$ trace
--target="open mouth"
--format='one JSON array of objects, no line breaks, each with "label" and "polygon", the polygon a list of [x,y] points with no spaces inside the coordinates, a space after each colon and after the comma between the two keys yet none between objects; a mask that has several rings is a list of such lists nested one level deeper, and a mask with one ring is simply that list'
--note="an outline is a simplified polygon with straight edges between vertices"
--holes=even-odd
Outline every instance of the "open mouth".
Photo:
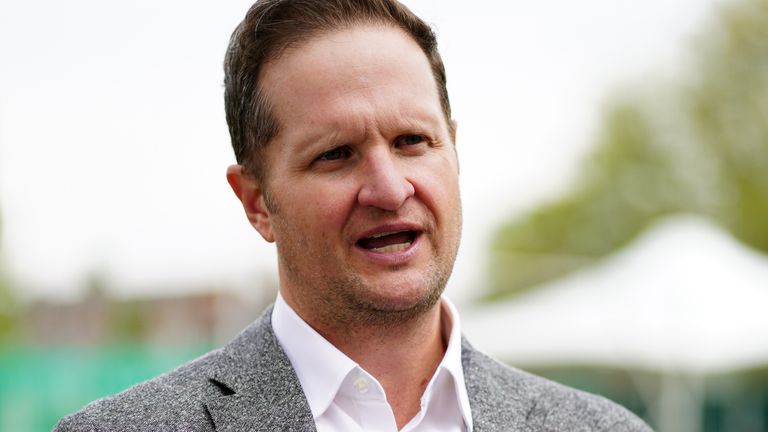
[{"label": "open mouth", "polygon": [[390,232],[384,232],[360,239],[355,243],[360,247],[367,250],[378,253],[391,253],[403,251],[409,247],[415,241],[420,232],[409,230],[404,231]]}]

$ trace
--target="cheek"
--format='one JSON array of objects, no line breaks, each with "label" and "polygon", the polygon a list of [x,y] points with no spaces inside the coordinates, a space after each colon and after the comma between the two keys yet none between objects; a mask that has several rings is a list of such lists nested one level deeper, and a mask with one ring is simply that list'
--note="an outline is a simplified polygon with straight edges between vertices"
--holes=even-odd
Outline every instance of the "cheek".
[{"label": "cheek", "polygon": [[338,230],[345,222],[356,197],[352,182],[342,180],[338,181],[311,182],[295,185],[289,197],[296,205],[291,207],[295,209],[295,215],[285,215],[295,219],[305,227],[309,227],[314,231],[326,231],[324,235],[328,235],[330,230]]},{"label": "cheek", "polygon": [[452,218],[450,215],[460,212],[460,202],[458,176],[455,165],[452,164],[442,159],[436,159],[433,164],[422,165],[411,172],[417,173],[411,176],[411,180],[420,198],[432,211],[438,219],[438,223],[443,218]]}]

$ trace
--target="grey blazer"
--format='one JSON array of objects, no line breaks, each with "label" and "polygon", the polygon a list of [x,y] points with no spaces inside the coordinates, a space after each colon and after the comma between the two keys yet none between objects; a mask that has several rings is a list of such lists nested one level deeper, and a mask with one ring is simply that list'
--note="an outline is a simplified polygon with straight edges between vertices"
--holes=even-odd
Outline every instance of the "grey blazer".
[{"label": "grey blazer", "polygon": [[[280,346],[271,327],[271,306],[252,324],[228,344],[159,377],[137,385],[116,395],[93,402],[80,411],[60,420],[53,431],[315,431],[314,421],[308,404],[289,360]],[[472,348],[467,341],[463,340],[462,359],[475,432],[496,431],[561,431],[565,432],[592,431],[651,431],[643,422],[623,408],[601,397],[571,389],[499,363]]]}]

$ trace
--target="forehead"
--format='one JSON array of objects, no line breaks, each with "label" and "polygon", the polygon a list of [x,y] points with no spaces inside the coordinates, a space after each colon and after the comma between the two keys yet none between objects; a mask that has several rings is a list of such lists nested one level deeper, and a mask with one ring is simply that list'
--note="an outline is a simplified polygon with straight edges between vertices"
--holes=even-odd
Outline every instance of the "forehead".
[{"label": "forehead", "polygon": [[338,127],[351,126],[357,117],[388,123],[402,121],[441,121],[442,115],[437,88],[428,59],[414,40],[402,30],[387,25],[359,25],[346,29],[323,33],[287,50],[278,58],[268,63],[262,73],[261,86],[281,127],[281,134],[330,125]]}]

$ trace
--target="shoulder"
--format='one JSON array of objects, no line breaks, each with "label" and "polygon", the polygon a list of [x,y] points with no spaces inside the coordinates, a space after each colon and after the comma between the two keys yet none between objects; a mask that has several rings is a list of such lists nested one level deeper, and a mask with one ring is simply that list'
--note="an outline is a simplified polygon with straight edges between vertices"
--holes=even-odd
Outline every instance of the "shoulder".
[{"label": "shoulder", "polygon": [[208,378],[224,355],[221,350],[214,350],[165,374],[132,387],[120,393],[91,403],[78,412],[61,419],[53,431],[105,431],[180,430],[197,431],[212,430],[211,421],[204,404],[206,400],[222,395],[225,390],[218,386],[216,382]]},{"label": "shoulder", "polygon": [[603,397],[574,389],[503,364],[473,349],[467,343],[464,355],[465,378],[473,412],[473,420],[483,429],[483,424],[499,424],[518,425],[521,430],[532,431],[647,432],[652,431],[642,420],[621,406]]},{"label": "shoulder", "polygon": [[189,431],[193,432],[213,430],[217,420],[224,426],[230,426],[233,420],[227,417],[230,408],[243,408],[237,404],[247,403],[246,408],[253,419],[262,419],[275,414],[268,402],[280,397],[284,400],[293,400],[297,409],[306,409],[298,382],[287,358],[277,342],[270,324],[272,307],[268,307],[261,316],[221,349],[212,351],[165,374],[130,388],[116,395],[93,402],[80,411],[61,420],[55,428],[55,432],[72,431]]}]

